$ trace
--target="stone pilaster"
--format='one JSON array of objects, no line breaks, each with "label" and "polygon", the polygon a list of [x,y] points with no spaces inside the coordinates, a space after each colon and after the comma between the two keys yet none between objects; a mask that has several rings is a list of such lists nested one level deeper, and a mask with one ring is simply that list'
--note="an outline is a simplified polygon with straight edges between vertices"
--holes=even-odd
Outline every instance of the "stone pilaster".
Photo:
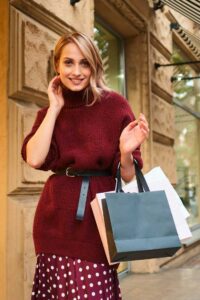
[{"label": "stone pilaster", "polygon": [[0,275],[0,299],[6,299],[6,289],[7,281],[6,283],[7,251],[7,181],[8,171],[7,166],[8,160],[7,156],[8,148],[8,141],[7,118],[8,114],[7,107],[7,92],[8,54],[9,50],[8,45],[9,25],[9,10],[8,1],[2,0],[0,3],[0,46],[0,58],[1,62],[0,75],[0,88],[1,92],[0,99],[0,110],[1,114],[0,123],[0,159],[0,198],[1,207],[0,212]]}]

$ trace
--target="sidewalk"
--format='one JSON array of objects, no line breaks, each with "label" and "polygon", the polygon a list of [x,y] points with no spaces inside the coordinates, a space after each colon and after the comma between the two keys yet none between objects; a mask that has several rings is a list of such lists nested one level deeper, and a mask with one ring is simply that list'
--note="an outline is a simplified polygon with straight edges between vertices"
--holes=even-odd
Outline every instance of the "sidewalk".
[{"label": "sidewalk", "polygon": [[120,284],[122,292],[122,299],[125,300],[200,300],[200,254],[193,258],[180,267],[175,269],[162,270],[158,273],[152,274],[131,274],[120,280]]}]

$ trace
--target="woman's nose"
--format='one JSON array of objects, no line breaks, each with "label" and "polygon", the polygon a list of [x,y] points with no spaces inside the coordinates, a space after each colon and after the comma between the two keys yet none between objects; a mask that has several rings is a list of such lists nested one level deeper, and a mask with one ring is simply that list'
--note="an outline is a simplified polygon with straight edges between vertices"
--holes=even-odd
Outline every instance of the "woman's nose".
[{"label": "woman's nose", "polygon": [[80,75],[81,73],[80,65],[79,64],[75,64],[73,70],[73,74],[76,75]]}]

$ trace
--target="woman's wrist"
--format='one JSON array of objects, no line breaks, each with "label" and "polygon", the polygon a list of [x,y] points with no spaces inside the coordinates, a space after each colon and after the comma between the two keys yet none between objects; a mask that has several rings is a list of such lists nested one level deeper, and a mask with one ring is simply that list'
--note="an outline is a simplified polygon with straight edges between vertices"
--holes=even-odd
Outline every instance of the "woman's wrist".
[{"label": "woman's wrist", "polygon": [[128,168],[132,167],[133,163],[133,158],[132,153],[121,153],[121,157],[120,161],[122,169],[123,168]]},{"label": "woman's wrist", "polygon": [[58,118],[56,117],[59,115],[60,111],[60,108],[59,110],[51,106],[49,106],[48,110],[47,114],[48,112],[48,116],[49,115],[52,117]]},{"label": "woman's wrist", "polygon": [[122,179],[126,182],[130,182],[133,178],[135,174],[135,171],[133,162],[133,158],[132,153],[121,153],[120,164],[121,171],[121,175]]}]

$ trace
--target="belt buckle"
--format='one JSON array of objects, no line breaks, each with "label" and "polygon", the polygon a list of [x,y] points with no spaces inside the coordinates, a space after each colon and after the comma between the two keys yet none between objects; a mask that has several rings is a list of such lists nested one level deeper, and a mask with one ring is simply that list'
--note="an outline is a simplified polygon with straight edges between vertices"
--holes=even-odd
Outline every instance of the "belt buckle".
[{"label": "belt buckle", "polygon": [[66,168],[66,170],[65,175],[69,177],[75,177],[75,175],[73,175],[69,174],[69,169],[70,171],[71,167],[70,167]]}]

